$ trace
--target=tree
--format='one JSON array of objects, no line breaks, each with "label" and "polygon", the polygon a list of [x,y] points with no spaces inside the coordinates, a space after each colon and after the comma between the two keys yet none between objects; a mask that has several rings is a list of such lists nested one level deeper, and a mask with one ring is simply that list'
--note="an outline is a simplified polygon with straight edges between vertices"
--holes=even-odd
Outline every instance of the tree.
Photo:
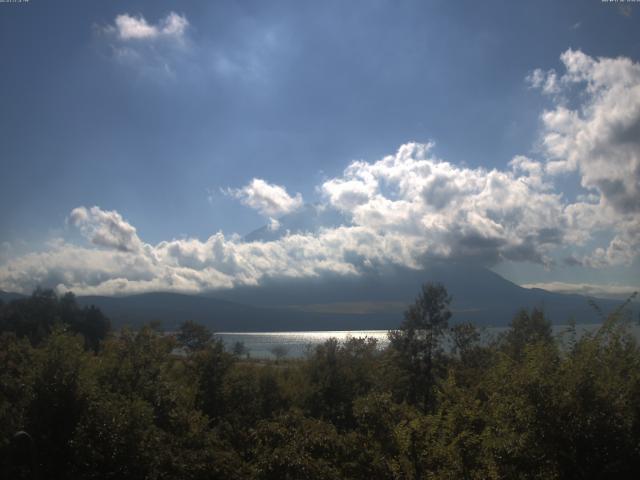
[{"label": "tree", "polygon": [[342,439],[332,424],[323,421],[305,417],[298,412],[292,411],[271,420],[259,422],[255,435],[255,461],[259,474],[258,478],[269,480],[306,479],[313,480],[347,478],[351,478],[340,471],[340,460],[346,456]]},{"label": "tree", "polygon": [[338,428],[348,428],[353,426],[355,422],[352,407],[355,399],[369,393],[375,382],[376,372],[375,363],[377,355],[377,343],[375,339],[369,338],[350,338],[341,345],[335,338],[330,338],[322,344],[317,346],[313,355],[308,359],[305,376],[309,382],[308,396],[305,402],[308,410],[312,415],[329,421]]},{"label": "tree", "polygon": [[33,345],[38,345],[46,339],[57,324],[64,325],[66,329],[83,335],[86,349],[90,348],[97,352],[101,341],[107,336],[111,326],[109,319],[95,306],[81,308],[77,303],[75,295],[70,291],[59,298],[53,290],[45,290],[37,288],[33,293],[31,297],[14,300],[0,310],[0,331],[12,331],[20,338],[27,337]]},{"label": "tree", "polygon": [[54,479],[68,478],[66,474],[73,454],[70,441],[77,424],[87,407],[87,398],[83,380],[83,372],[88,363],[81,336],[72,336],[61,327],[57,326],[39,349],[36,350],[34,358],[34,374],[32,382],[32,394],[26,410],[24,428],[35,440],[38,451],[38,460],[41,470],[47,474],[47,478]]},{"label": "tree", "polygon": [[422,286],[421,293],[405,313],[405,318],[399,330],[389,332],[390,345],[397,363],[406,375],[406,400],[415,405],[421,405],[425,412],[431,408],[433,397],[431,393],[435,382],[435,359],[442,353],[441,340],[448,326],[448,322],[451,317],[449,307],[451,299],[443,285],[436,283],[427,283]]},{"label": "tree", "polygon": [[459,356],[463,360],[471,353],[473,349],[478,343],[480,339],[480,334],[474,324],[470,322],[466,322],[458,324],[451,328],[452,349],[454,354]]},{"label": "tree", "polygon": [[52,290],[48,290],[37,288],[30,297],[13,300],[3,308],[0,320],[0,331],[12,331],[20,338],[28,338],[32,345],[39,345],[50,333],[54,324],[61,322],[59,308],[58,299],[56,295]]},{"label": "tree", "polygon": [[524,352],[526,346],[541,342],[544,343],[549,343],[553,342],[553,338],[551,325],[541,309],[535,308],[530,313],[526,310],[520,310],[513,319],[510,325],[510,329],[502,336],[503,347],[506,352],[514,358],[521,358]]},{"label": "tree", "polygon": [[270,353],[276,358],[276,363],[277,363],[288,355],[289,351],[288,347],[284,345],[276,345],[270,349]]},{"label": "tree", "polygon": [[181,324],[177,338],[177,339],[183,346],[192,351],[196,351],[204,349],[211,343],[212,333],[204,326],[192,321],[186,321]]},{"label": "tree", "polygon": [[26,338],[18,339],[14,333],[10,332],[0,333],[0,478],[22,478],[19,473],[13,471],[17,459],[12,449],[12,436],[18,431],[24,428],[27,417],[26,409],[33,396],[32,384],[35,375],[34,362],[34,350]]},{"label": "tree", "polygon": [[216,419],[223,416],[226,412],[226,408],[223,389],[225,378],[233,365],[235,360],[233,355],[225,351],[224,346],[221,340],[216,340],[211,342],[203,349],[196,352],[193,358],[197,383],[197,403],[200,409],[212,419]]},{"label": "tree", "polygon": [[243,341],[236,341],[233,346],[233,354],[238,357],[242,357],[245,353],[249,357],[249,353]]}]

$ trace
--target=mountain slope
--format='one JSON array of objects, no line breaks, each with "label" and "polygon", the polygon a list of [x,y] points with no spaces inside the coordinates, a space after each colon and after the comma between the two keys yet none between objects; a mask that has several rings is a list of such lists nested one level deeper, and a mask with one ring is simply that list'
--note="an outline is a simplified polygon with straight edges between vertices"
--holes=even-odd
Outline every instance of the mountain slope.
[{"label": "mountain slope", "polygon": [[271,308],[261,308],[208,297],[159,292],[121,297],[83,296],[77,297],[80,305],[96,305],[110,318],[116,327],[124,325],[136,326],[153,321],[160,321],[165,330],[175,330],[183,321],[190,320],[203,324],[216,331],[277,331],[300,330],[381,329],[394,327],[395,323],[390,324],[384,319],[378,319],[360,315],[342,315],[306,313],[302,314],[294,310]]},{"label": "mountain slope", "polygon": [[[185,295],[173,293],[151,293],[122,297],[78,296],[80,305],[96,305],[111,319],[116,327],[127,324],[138,325],[153,321],[160,321],[165,329],[172,330],[185,320],[192,320],[206,325],[216,331],[266,331],[396,329],[402,320],[404,311],[419,293],[421,284],[428,281],[442,282],[452,297],[453,322],[471,321],[479,325],[506,326],[520,308],[542,307],[553,323],[562,324],[573,318],[579,323],[589,323],[602,321],[584,296],[553,293],[538,289],[525,289],[484,268],[467,265],[439,263],[422,270],[392,268],[355,277],[325,276],[321,278],[289,279],[266,279],[260,287],[237,287],[231,290],[210,292],[206,295]],[[622,302],[610,300],[596,300],[605,313],[614,310]],[[23,295],[0,292],[0,298],[6,302]],[[636,302],[633,306],[636,316],[640,306]]]},{"label": "mountain slope", "polygon": [[0,290],[0,301],[7,303],[13,300],[23,298],[26,296],[21,294],[12,292],[7,292]]},{"label": "mountain slope", "polygon": [[[427,281],[436,281],[444,284],[453,298],[454,320],[463,321],[467,320],[486,325],[506,325],[519,308],[542,307],[554,323],[564,323],[571,318],[584,323],[601,321],[597,313],[583,296],[560,294],[537,289],[524,289],[486,268],[467,264],[457,264],[449,262],[435,262],[421,270],[398,267],[378,268],[376,272],[365,273],[357,277],[344,277],[325,274],[320,278],[290,279],[263,279],[260,287],[237,287],[232,290],[209,292],[211,296],[249,305],[292,309],[301,313],[308,312],[338,313],[357,312],[390,322],[394,319],[401,319],[403,311],[419,292],[420,285]],[[273,241],[289,232],[316,232],[323,227],[349,223],[347,219],[337,211],[312,205],[305,205],[302,209],[280,218],[276,231],[266,226],[252,232],[245,237],[246,241]],[[604,313],[612,310],[622,302],[610,300],[597,300]]]},{"label": "mountain slope", "polygon": [[[303,312],[310,311],[336,312],[357,310],[390,322],[395,318],[399,321],[406,306],[416,298],[423,283],[433,281],[443,283],[453,299],[454,321],[471,321],[483,325],[506,325],[520,308],[542,307],[554,323],[566,323],[571,317],[580,323],[596,322],[600,320],[584,296],[553,293],[538,289],[525,289],[507,280],[486,268],[466,265],[438,263],[423,270],[414,270],[406,268],[393,268],[381,273],[365,274],[359,277],[343,277],[284,280],[266,280],[261,287],[238,287],[232,290],[212,292],[217,297],[244,304],[282,308],[287,307]],[[611,311],[622,302],[602,299],[597,301],[605,313]]]}]

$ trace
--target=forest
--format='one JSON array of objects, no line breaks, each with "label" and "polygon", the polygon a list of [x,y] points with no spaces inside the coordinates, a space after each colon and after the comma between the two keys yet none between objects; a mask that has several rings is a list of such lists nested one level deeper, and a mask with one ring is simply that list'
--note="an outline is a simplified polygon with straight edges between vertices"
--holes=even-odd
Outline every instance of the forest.
[{"label": "forest", "polygon": [[498,479],[502,478],[549,479],[634,478],[640,470],[640,349],[630,330],[633,320],[623,304],[613,312],[601,312],[603,323],[593,331],[578,335],[573,322],[564,334],[553,336],[550,321],[540,309],[517,311],[507,331],[488,342],[472,324],[456,322],[449,307],[451,299],[442,284],[424,284],[398,329],[389,332],[389,345],[383,348],[370,338],[353,338],[343,343],[332,339],[310,351],[305,358],[269,360],[247,358],[239,347],[230,351],[208,329],[186,319],[177,335],[164,335],[157,324],[115,331],[97,307],[80,307],[71,293],[61,296],[46,290],[37,290],[29,297],[0,305],[0,479]]}]

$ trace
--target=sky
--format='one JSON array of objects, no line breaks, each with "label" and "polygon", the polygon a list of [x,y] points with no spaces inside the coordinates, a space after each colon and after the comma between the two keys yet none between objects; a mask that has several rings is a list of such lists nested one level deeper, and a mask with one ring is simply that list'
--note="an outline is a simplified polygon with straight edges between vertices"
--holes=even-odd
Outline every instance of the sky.
[{"label": "sky", "polygon": [[[39,285],[82,294],[119,294],[166,290],[194,293],[262,282],[265,278],[360,274],[392,264],[422,269],[431,259],[483,264],[518,284],[560,291],[622,296],[640,288],[640,6],[631,2],[571,1],[480,2],[468,1],[218,1],[86,1],[50,2],[31,0],[0,6],[0,290],[27,292]],[[293,230],[288,223],[295,214],[315,217],[313,228]],[[266,224],[270,236],[246,242],[244,236]]]}]

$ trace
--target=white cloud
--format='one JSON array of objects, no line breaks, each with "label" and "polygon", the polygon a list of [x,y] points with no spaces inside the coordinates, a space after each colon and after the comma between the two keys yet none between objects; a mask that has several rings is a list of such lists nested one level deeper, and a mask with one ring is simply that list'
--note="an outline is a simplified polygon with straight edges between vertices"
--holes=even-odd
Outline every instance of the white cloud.
[{"label": "white cloud", "polygon": [[189,23],[185,16],[170,12],[167,16],[154,25],[148,23],[146,19],[141,15],[134,16],[126,13],[116,16],[113,25],[106,27],[106,31],[110,33],[115,33],[119,39],[125,41],[132,40],[155,39],[162,37],[167,38],[172,38],[178,40],[182,39],[189,25]]},{"label": "white cloud", "polygon": [[551,244],[559,243],[563,237],[563,206],[559,195],[548,192],[549,187],[544,180],[541,165],[524,157],[514,159],[511,169],[506,171],[460,168],[431,156],[432,145],[408,144],[401,147],[395,155],[388,156],[375,163],[355,162],[348,167],[341,178],[328,180],[321,188],[329,204],[349,215],[355,225],[366,227],[378,232],[402,235],[407,238],[414,237],[421,246],[418,255],[427,256],[465,258],[490,263],[503,259],[527,260],[544,263],[548,261],[547,253]]},{"label": "white cloud", "polygon": [[537,68],[530,73],[524,80],[533,88],[536,88],[542,90],[542,92],[548,95],[553,95],[557,94],[561,91],[561,87],[559,84],[559,80],[556,72],[552,69],[545,72],[541,69]]},{"label": "white cloud", "polygon": [[[375,162],[353,162],[342,176],[328,180],[322,185],[328,204],[341,209],[351,223],[339,227],[321,228],[315,233],[289,234],[270,242],[246,242],[217,233],[204,241],[191,238],[171,240],[154,245],[144,243],[138,236],[135,228],[114,211],[80,207],[71,212],[69,219],[98,249],[58,242],[46,251],[22,256],[0,268],[0,286],[6,290],[28,291],[36,285],[55,286],[62,291],[70,289],[82,294],[112,294],[159,290],[193,292],[244,285],[259,284],[265,277],[308,277],[328,274],[353,275],[390,264],[419,268],[427,258],[451,258],[492,263],[505,259],[546,263],[549,254],[590,216],[569,215],[571,205],[563,204],[561,195],[550,192],[541,164],[525,157],[516,157],[507,171],[460,168],[431,156],[432,145],[406,144],[395,153]],[[284,188],[256,179],[232,194],[245,203],[267,214],[281,213],[300,206],[302,198],[289,196]],[[351,195],[350,189],[366,193],[356,202],[343,200]]]},{"label": "white cloud", "polygon": [[170,14],[163,20],[160,32],[165,35],[182,37],[189,25],[188,21],[185,17],[174,12],[170,12]]},{"label": "white cloud", "polygon": [[525,288],[536,288],[558,293],[569,294],[578,294],[587,296],[604,298],[625,299],[636,292],[640,292],[640,286],[618,285],[578,283],[551,282],[545,283],[534,283],[521,285]]},{"label": "white cloud", "polygon": [[119,37],[124,40],[146,38],[155,38],[158,34],[157,27],[149,25],[145,19],[141,16],[137,17],[131,16],[127,14],[121,14],[116,17],[115,22],[116,31]]},{"label": "white cloud", "polygon": [[[320,229],[315,233],[287,234],[271,242],[246,242],[217,233],[204,241],[190,238],[173,240],[153,245],[144,243],[137,235],[136,230],[116,212],[80,207],[73,210],[69,219],[98,249],[59,243],[44,252],[30,254],[19,258],[0,270],[0,285],[9,290],[27,291],[37,285],[47,285],[84,294],[93,293],[108,294],[157,290],[169,290],[193,292],[243,285],[259,284],[266,277],[310,277],[326,275],[355,275],[390,264],[419,268],[427,258],[452,258],[493,263],[502,258],[545,262],[548,253],[563,237],[561,196],[546,192],[544,180],[530,181],[530,176],[539,175],[540,168],[533,161],[522,158],[513,163],[518,166],[504,172],[459,168],[431,156],[431,145],[406,144],[395,153],[373,163],[355,162],[346,169],[343,176],[329,180],[323,186],[330,204],[333,200],[349,219],[351,224]],[[256,179],[233,194],[243,202],[266,213],[281,213],[302,204],[301,198],[289,196],[283,188]],[[344,196],[332,196],[334,185],[339,185],[343,194],[349,195],[349,185],[360,192],[363,185],[370,194],[358,202],[343,202]]]},{"label": "white cloud", "polygon": [[280,223],[277,219],[273,218],[269,218],[268,229],[269,231],[274,232],[280,229]]},{"label": "white cloud", "polygon": [[[550,98],[554,106],[542,114],[543,159],[515,156],[504,169],[466,168],[435,157],[433,144],[407,143],[394,154],[372,162],[354,161],[339,176],[325,180],[318,188],[326,208],[338,210],[345,221],[304,233],[290,233],[282,216],[303,207],[302,195],[291,196],[284,187],[255,178],[244,187],[224,191],[268,218],[276,240],[246,242],[217,233],[203,241],[191,238],[148,244],[138,237],[136,229],[117,212],[79,206],[70,213],[69,223],[77,227],[95,247],[89,249],[60,241],[43,252],[19,256],[0,265],[0,289],[26,291],[39,284],[83,293],[117,293],[162,290],[194,292],[243,284],[258,284],[268,277],[304,277],[331,274],[354,275],[389,264],[418,268],[431,258],[494,264],[503,260],[534,262],[550,267],[558,255],[566,256],[567,246],[578,245],[584,253],[580,256],[571,251],[571,262],[597,268],[609,265],[630,265],[640,254],[640,134],[640,66],[627,59],[596,59],[570,49],[561,56],[566,72],[549,83],[550,72],[532,73],[530,84],[548,90],[561,89]],[[563,172],[576,172],[586,193],[573,202],[556,189],[554,181]],[[560,96],[577,90],[575,107],[569,107]]]},{"label": "white cloud", "polygon": [[547,167],[550,173],[560,173],[564,171],[576,171],[580,174],[582,187],[599,192],[603,201],[621,213],[640,212],[640,65],[627,58],[593,58],[580,51],[568,50],[560,56],[566,70],[561,80],[565,87],[579,87],[584,100],[578,108],[572,109],[560,103],[553,109],[543,113],[543,144],[549,161]]},{"label": "white cloud", "polygon": [[189,61],[194,49],[188,38],[189,22],[185,16],[172,11],[154,24],[150,23],[141,15],[133,15],[126,13],[116,16],[112,24],[97,28],[96,32],[102,40],[107,42],[113,60],[120,65],[130,69],[138,75],[152,81],[163,81],[175,79]]},{"label": "white cloud", "polygon": [[583,259],[583,264],[597,268],[612,265],[630,265],[640,254],[640,222],[635,221],[630,224],[619,224],[614,228],[617,232],[606,248],[599,247],[589,256]]},{"label": "white cloud", "polygon": [[[595,266],[630,264],[640,251],[640,65],[627,58],[594,58],[580,51],[568,49],[560,57],[566,71],[557,83],[568,96],[571,92],[580,102],[575,108],[568,107],[564,100],[555,99],[555,107],[542,113],[542,143],[546,160],[545,170],[553,176],[569,172],[577,172],[582,185],[598,202],[578,203],[569,207],[571,219],[582,226],[573,235],[584,239],[595,230],[608,230],[613,237],[608,247],[600,247],[591,255],[584,258],[584,264]],[[531,85],[541,87],[544,77],[536,70],[532,75]]]},{"label": "white cloud", "polygon": [[79,228],[82,233],[86,237],[95,245],[114,249],[124,251],[132,252],[140,249],[142,244],[136,233],[136,229],[122,218],[120,214],[114,211],[105,211],[95,206],[89,209],[82,207],[75,208],[70,214],[68,218],[69,223]]},{"label": "white cloud", "polygon": [[277,185],[268,183],[262,179],[254,178],[250,183],[243,187],[238,189],[227,189],[222,192],[238,199],[245,205],[256,210],[266,217],[276,217],[296,210],[303,205],[302,197],[299,192],[293,197],[289,195],[284,187]]}]

